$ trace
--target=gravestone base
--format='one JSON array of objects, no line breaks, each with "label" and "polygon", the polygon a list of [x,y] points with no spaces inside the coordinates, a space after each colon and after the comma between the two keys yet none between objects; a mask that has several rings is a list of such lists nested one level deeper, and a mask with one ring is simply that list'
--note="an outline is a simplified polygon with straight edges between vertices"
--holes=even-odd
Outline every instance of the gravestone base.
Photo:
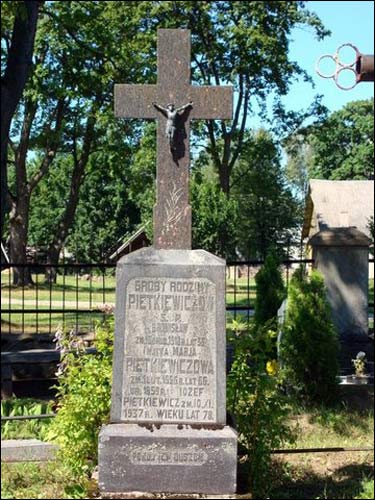
[{"label": "gravestone base", "polygon": [[103,426],[99,438],[99,486],[102,496],[130,492],[185,494],[191,493],[214,495],[234,494],[236,490],[237,451],[237,433],[228,426],[215,426],[207,427],[172,424],[156,425],[144,425],[121,423]]}]

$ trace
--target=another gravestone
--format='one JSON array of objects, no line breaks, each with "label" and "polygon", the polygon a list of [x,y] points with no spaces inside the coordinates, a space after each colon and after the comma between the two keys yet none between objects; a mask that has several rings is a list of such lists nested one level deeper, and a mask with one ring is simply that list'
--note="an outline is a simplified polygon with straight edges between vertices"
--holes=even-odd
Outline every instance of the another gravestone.
[{"label": "another gravestone", "polygon": [[[121,259],[117,265],[116,318],[111,423],[102,428],[99,439],[99,484],[102,495],[119,495],[134,491],[218,495],[235,493],[236,487],[237,439],[235,432],[226,425],[225,354],[226,350],[225,311],[225,261],[202,250],[191,250],[191,215],[188,192],[189,152],[189,119],[194,118],[230,118],[232,113],[232,89],[223,87],[195,87],[190,85],[190,32],[186,30],[158,30],[158,84],[145,86],[118,85],[115,91],[117,116],[158,118],[157,201],[154,212],[154,247],[142,249]],[[168,123],[168,114],[159,112],[172,103],[177,109],[184,107],[175,123]],[[176,128],[171,134],[170,125]]]},{"label": "another gravestone", "polygon": [[341,352],[342,363],[344,367],[351,367],[351,359],[355,358],[358,351],[363,350],[368,351],[369,357],[372,347],[368,335],[368,296],[369,268],[368,264],[370,239],[364,233],[353,227],[344,228],[340,227],[323,230],[315,234],[309,241],[312,248],[315,267],[323,274],[327,291],[327,297],[331,307],[333,321],[337,329],[342,347]]}]

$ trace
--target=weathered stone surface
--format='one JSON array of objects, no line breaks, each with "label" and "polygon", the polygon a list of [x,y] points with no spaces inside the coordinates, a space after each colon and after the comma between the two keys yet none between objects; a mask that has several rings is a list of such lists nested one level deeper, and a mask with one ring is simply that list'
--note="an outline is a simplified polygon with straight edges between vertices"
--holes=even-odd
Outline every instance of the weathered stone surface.
[{"label": "weathered stone surface", "polygon": [[179,425],[168,425],[143,427],[135,424],[110,424],[102,428],[99,438],[99,486],[102,493],[138,491],[155,492],[219,494],[230,494],[236,492],[237,435],[229,426],[216,429],[195,428]]},{"label": "weathered stone surface", "polygon": [[220,495],[234,493],[236,488],[237,437],[226,425],[226,382],[225,261],[201,250],[191,251],[191,208],[189,204],[190,119],[230,119],[232,115],[232,87],[192,86],[190,82],[190,30],[158,30],[158,76],[156,85],[115,85],[115,113],[118,117],[157,119],[157,197],[154,209],[154,247],[140,250],[121,259],[117,266],[115,338],[111,414],[111,424],[102,428],[99,443],[99,485],[103,496],[119,495],[139,491],[146,493],[165,492]]},{"label": "weathered stone surface", "polygon": [[[233,87],[217,86],[193,86],[190,81],[191,63],[191,52],[190,31],[182,29],[159,29],[158,34],[158,76],[156,85],[115,85],[115,113],[117,117],[152,119],[158,119],[157,140],[157,200],[154,210],[154,244],[155,248],[187,249],[191,248],[191,208],[189,204],[190,119],[231,119],[233,112]],[[179,125],[178,140],[175,150],[172,152],[165,134],[166,118],[152,106],[153,101],[164,107],[172,103],[178,108],[192,101],[192,108],[182,114]]]},{"label": "weathered stone surface", "polygon": [[[182,494],[175,493],[173,494],[169,493],[167,494],[163,494],[162,498],[168,500],[203,500],[201,499],[216,500],[236,499],[240,500],[251,499],[252,497],[250,493],[237,495],[238,494],[222,494],[216,495],[210,494],[194,493]],[[151,493],[145,492],[133,491],[131,492],[109,493],[102,493],[100,498],[110,499],[129,500],[136,500],[140,499],[145,500],[145,499],[149,500],[156,499],[160,500],[162,494],[158,493]]]},{"label": "weathered stone surface", "polygon": [[226,424],[225,370],[226,339],[225,332],[225,261],[201,250],[156,250],[151,247],[129,254],[119,261],[117,269],[117,287],[113,385],[111,415],[111,422],[129,422]]},{"label": "weathered stone surface", "polygon": [[319,232],[308,242],[313,248],[313,255],[315,262],[315,267],[323,274],[327,291],[327,297],[332,310],[332,318],[342,339],[355,335],[368,335],[368,286],[369,270],[368,261],[370,240],[365,235],[354,228],[336,228]]},{"label": "weathered stone surface", "polygon": [[36,439],[26,439],[22,440],[1,440],[1,462],[13,462],[36,461],[47,461],[55,459],[58,447],[50,443],[43,442]]}]

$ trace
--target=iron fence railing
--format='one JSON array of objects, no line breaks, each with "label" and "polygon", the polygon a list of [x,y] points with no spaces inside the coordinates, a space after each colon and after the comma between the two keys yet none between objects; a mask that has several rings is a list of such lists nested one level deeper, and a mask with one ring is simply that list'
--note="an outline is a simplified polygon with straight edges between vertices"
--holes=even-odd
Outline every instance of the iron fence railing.
[{"label": "iron fence railing", "polygon": [[[113,309],[115,302],[115,263],[62,263],[54,266],[55,279],[50,279],[51,265],[43,263],[15,264],[10,263],[2,267],[1,278],[1,325],[3,334],[53,334],[59,329],[74,329],[77,333],[88,334],[93,332],[96,322]],[[239,314],[248,319],[253,315],[256,295],[255,286],[255,276],[263,264],[262,260],[250,260],[248,261],[228,261],[226,277],[226,306],[228,317],[235,317]],[[309,267],[313,265],[313,259],[287,259],[282,262],[280,267],[287,287],[294,271],[301,265]],[[14,286],[13,279],[15,269],[25,269],[32,282]],[[373,295],[369,302],[369,311],[373,306]]]}]

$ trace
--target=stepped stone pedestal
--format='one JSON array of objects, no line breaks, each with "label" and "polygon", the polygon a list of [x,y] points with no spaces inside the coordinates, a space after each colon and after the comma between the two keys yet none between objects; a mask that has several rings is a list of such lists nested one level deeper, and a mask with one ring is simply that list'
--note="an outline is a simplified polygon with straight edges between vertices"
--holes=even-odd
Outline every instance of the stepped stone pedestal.
[{"label": "stepped stone pedestal", "polygon": [[120,261],[117,269],[116,316],[111,423],[102,429],[99,440],[99,484],[102,494],[134,491],[215,494],[232,494],[236,489],[237,437],[235,431],[226,425],[226,371],[225,367],[226,341],[225,318],[225,261],[201,250],[156,250],[152,247],[129,254]]}]

